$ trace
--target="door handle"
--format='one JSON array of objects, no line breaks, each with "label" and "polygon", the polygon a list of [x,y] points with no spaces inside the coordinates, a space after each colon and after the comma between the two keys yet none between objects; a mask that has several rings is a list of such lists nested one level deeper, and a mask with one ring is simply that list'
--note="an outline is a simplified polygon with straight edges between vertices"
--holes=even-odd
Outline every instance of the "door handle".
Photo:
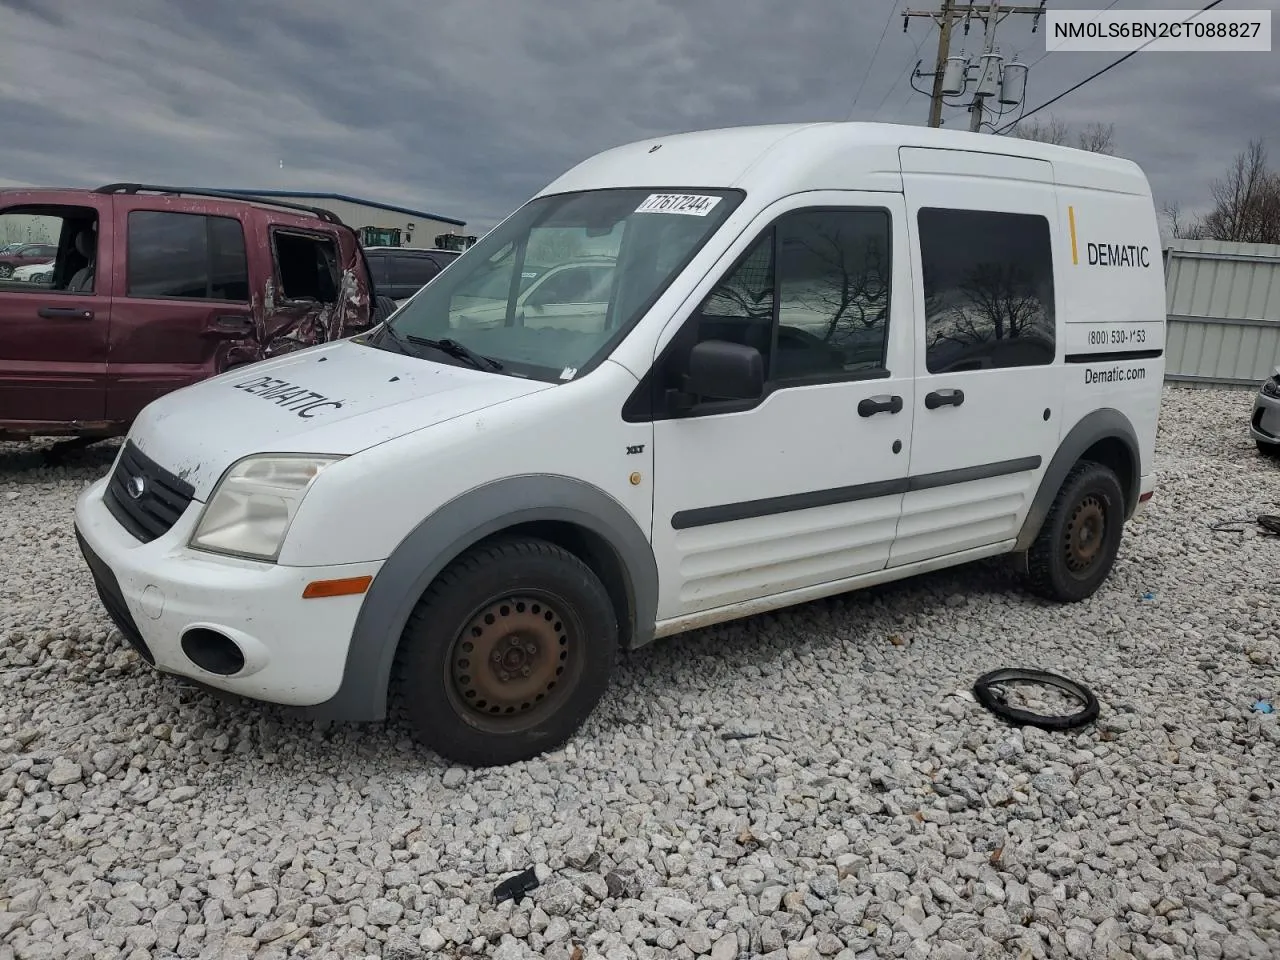
[{"label": "door handle", "polygon": [[931,410],[947,405],[960,406],[964,401],[964,392],[959,389],[945,389],[928,393],[925,398],[925,406]]},{"label": "door handle", "polygon": [[860,416],[866,418],[882,412],[887,412],[893,414],[900,412],[903,408],[903,399],[899,396],[894,395],[890,396],[879,396],[862,399],[858,405],[857,409]]},{"label": "door handle", "polygon": [[252,332],[253,328],[252,319],[238,315],[223,315],[214,318],[213,322],[216,329],[221,332],[227,332],[239,334],[247,334]]},{"label": "door handle", "polygon": [[37,315],[45,319],[72,319],[88,321],[94,319],[94,313],[91,309],[68,307],[40,307]]}]

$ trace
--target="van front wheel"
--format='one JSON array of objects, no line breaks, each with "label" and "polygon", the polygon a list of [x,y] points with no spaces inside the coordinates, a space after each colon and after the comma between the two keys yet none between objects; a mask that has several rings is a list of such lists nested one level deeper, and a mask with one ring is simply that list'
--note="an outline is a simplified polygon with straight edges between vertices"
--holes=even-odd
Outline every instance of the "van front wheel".
[{"label": "van front wheel", "polygon": [[549,542],[531,538],[499,541],[477,547],[457,559],[433,582],[415,608],[404,631],[393,674],[392,702],[418,741],[448,760],[474,766],[502,765],[532,758],[565,743],[579,728],[605,693],[617,653],[618,626],[609,595],[597,576],[576,556]]},{"label": "van front wheel", "polygon": [[1076,465],[1066,478],[1035,541],[1028,552],[1028,585],[1032,591],[1046,598],[1063,602],[1076,602],[1090,597],[1108,576],[1118,553],[1125,518],[1124,495],[1115,473],[1103,464],[1085,461]]}]

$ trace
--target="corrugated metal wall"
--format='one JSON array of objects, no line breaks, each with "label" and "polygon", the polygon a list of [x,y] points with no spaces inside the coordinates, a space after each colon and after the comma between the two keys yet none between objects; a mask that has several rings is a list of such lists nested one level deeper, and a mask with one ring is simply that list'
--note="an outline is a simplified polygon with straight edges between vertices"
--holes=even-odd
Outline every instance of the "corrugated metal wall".
[{"label": "corrugated metal wall", "polygon": [[1254,385],[1269,376],[1280,361],[1280,245],[1210,241],[1172,240],[1165,249],[1168,322],[1166,380],[1229,385]]}]

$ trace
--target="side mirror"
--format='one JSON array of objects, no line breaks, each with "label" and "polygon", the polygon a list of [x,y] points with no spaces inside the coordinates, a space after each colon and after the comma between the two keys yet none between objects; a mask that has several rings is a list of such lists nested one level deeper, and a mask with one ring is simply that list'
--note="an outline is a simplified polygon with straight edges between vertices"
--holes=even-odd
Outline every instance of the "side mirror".
[{"label": "side mirror", "polygon": [[686,390],[698,396],[722,400],[748,400],[760,397],[764,387],[764,365],[762,355],[753,347],[726,341],[709,340],[696,343],[690,354]]}]

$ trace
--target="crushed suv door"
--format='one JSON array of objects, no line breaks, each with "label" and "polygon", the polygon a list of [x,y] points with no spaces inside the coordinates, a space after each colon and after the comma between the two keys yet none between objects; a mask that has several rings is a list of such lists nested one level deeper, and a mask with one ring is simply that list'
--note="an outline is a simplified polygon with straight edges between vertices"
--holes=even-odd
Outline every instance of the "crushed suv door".
[{"label": "crushed suv door", "polygon": [[0,429],[63,432],[56,426],[76,423],[79,430],[107,419],[106,401],[107,348],[112,311],[112,221],[109,197],[77,192],[72,203],[65,192],[6,192],[0,214],[0,246],[13,234],[49,240],[56,254],[52,269],[31,280],[0,279]]},{"label": "crushed suv door", "polygon": [[264,358],[351,336],[369,327],[371,314],[366,276],[354,233],[317,226],[296,226],[290,221],[279,220],[268,230],[271,271],[267,286],[264,328]]}]

